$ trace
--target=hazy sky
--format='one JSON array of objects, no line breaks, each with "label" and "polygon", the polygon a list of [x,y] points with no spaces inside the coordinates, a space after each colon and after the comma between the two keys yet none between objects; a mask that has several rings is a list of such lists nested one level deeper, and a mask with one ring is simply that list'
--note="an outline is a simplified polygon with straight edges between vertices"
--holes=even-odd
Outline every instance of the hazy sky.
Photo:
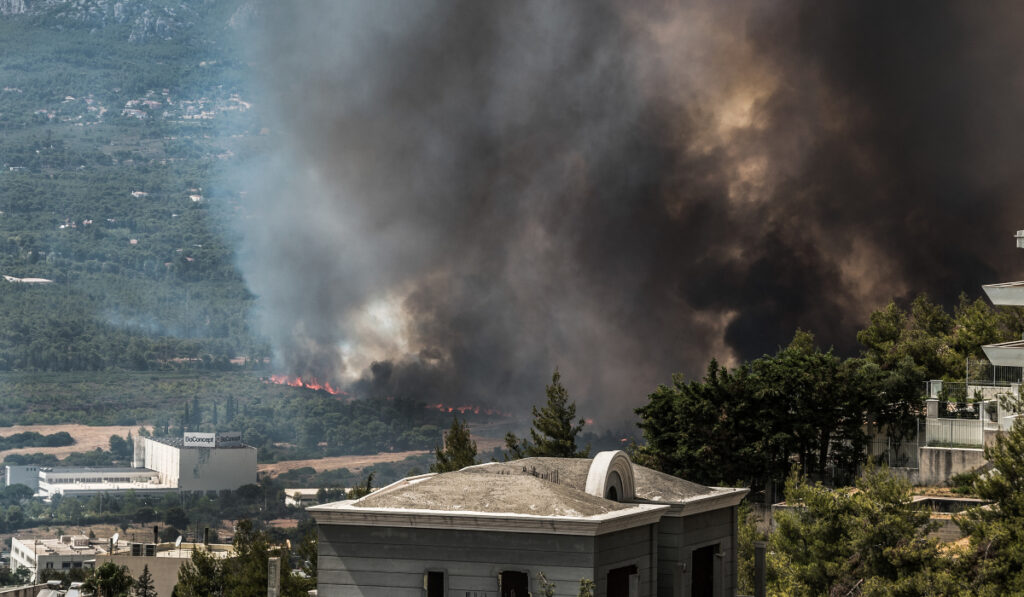
[{"label": "hazy sky", "polygon": [[265,5],[259,34],[250,35],[273,128],[283,139],[280,149],[254,173],[251,198],[265,216],[248,225],[240,252],[245,278],[264,303],[263,322],[284,369],[341,382],[359,380],[362,390],[448,402],[528,405],[543,400],[543,386],[556,365],[582,413],[612,424],[676,371],[698,376],[712,357],[730,363],[776,350],[800,325],[847,354],[858,351],[854,335],[875,307],[925,291],[946,303],[986,282],[1015,278],[1024,255],[1014,254],[1012,233],[1024,224],[1021,200],[1024,146],[1024,6],[1016,3],[855,2],[343,2],[323,0]]}]

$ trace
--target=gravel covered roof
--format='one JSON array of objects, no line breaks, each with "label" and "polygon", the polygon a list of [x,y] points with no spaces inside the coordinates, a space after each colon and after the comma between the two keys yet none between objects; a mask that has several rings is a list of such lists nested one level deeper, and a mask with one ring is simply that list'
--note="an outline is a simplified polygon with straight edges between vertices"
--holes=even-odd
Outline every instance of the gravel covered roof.
[{"label": "gravel covered roof", "polygon": [[570,458],[532,457],[506,462],[496,462],[465,468],[461,472],[476,474],[489,474],[524,475],[536,477],[584,491],[589,470],[593,460],[588,458]]},{"label": "gravel covered roof", "polygon": [[[574,488],[580,491],[585,491],[587,478],[593,459],[585,458],[557,458],[533,457],[507,462],[493,463],[462,469],[464,473],[487,474],[498,473],[502,474],[534,476]],[[662,503],[677,503],[696,497],[716,493],[715,489],[669,475],[632,463],[634,473],[636,498]]]},{"label": "gravel covered roof", "polygon": [[638,465],[633,463],[635,482],[635,493],[638,498],[661,503],[674,503],[700,496],[716,493],[715,489],[695,483]]},{"label": "gravel covered roof", "polygon": [[501,513],[546,516],[587,517],[630,508],[633,504],[623,504],[593,496],[573,487],[553,482],[528,474],[504,474],[481,470],[463,471],[432,476],[383,489],[358,500],[352,506],[363,508],[407,509]]}]

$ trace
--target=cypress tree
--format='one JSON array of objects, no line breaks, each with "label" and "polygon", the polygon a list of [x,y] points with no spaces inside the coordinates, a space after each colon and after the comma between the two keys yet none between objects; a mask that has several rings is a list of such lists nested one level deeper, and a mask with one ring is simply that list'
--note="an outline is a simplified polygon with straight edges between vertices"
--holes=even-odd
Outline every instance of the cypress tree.
[{"label": "cypress tree", "polygon": [[440,473],[454,471],[476,464],[477,447],[465,422],[459,420],[457,416],[453,416],[452,426],[444,435],[444,447],[435,447],[436,462],[429,467],[431,472]]},{"label": "cypress tree", "polygon": [[136,580],[134,584],[133,593],[134,597],[156,597],[157,593],[154,589],[154,585],[152,576],[148,569],[148,565],[144,565],[144,569],[140,575]]},{"label": "cypress tree", "polygon": [[532,410],[534,421],[530,432],[531,436],[530,444],[526,449],[527,456],[576,457],[584,458],[589,455],[589,445],[581,450],[577,449],[576,438],[582,431],[586,421],[582,418],[574,422],[576,415],[576,404],[569,401],[569,393],[560,381],[560,373],[556,366],[551,384],[546,386],[547,404],[539,410],[535,405]]}]

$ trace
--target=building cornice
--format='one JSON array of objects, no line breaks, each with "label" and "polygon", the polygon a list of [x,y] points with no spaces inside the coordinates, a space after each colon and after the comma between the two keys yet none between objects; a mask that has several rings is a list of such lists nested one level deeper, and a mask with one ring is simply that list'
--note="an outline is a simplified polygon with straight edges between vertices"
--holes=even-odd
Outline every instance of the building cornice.
[{"label": "building cornice", "polygon": [[541,516],[512,513],[499,513],[464,511],[442,511],[415,509],[370,508],[355,506],[353,500],[309,507],[308,511],[312,513],[318,524],[357,526],[370,526],[531,533],[595,536],[655,523],[669,510],[669,505],[653,504],[636,504],[627,509],[586,517],[556,516]]},{"label": "building cornice", "polygon": [[668,505],[670,509],[665,516],[680,517],[689,516],[723,508],[737,506],[750,491],[745,488],[716,488],[713,494],[697,496],[682,502],[648,502]]}]

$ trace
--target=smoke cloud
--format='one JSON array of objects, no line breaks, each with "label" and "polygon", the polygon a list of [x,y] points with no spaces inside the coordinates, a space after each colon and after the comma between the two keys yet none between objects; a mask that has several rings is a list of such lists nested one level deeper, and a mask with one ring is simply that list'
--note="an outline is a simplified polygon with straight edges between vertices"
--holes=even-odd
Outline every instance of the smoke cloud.
[{"label": "smoke cloud", "polygon": [[675,371],[697,376],[712,356],[729,364],[776,350],[800,326],[846,354],[857,351],[854,334],[877,306],[924,291],[946,303],[986,282],[1013,277],[1012,231],[1024,223],[1020,195],[1024,115],[1021,29],[1024,13],[1012,2],[976,10],[963,4],[768,2],[318,2],[263,4],[261,26],[252,43],[279,148],[253,179],[248,198],[259,216],[246,222],[239,259],[247,280],[262,302],[264,327],[289,373],[346,383],[361,394],[406,395],[434,401],[526,406],[543,401],[543,386],[556,365],[583,414],[614,423]]}]

